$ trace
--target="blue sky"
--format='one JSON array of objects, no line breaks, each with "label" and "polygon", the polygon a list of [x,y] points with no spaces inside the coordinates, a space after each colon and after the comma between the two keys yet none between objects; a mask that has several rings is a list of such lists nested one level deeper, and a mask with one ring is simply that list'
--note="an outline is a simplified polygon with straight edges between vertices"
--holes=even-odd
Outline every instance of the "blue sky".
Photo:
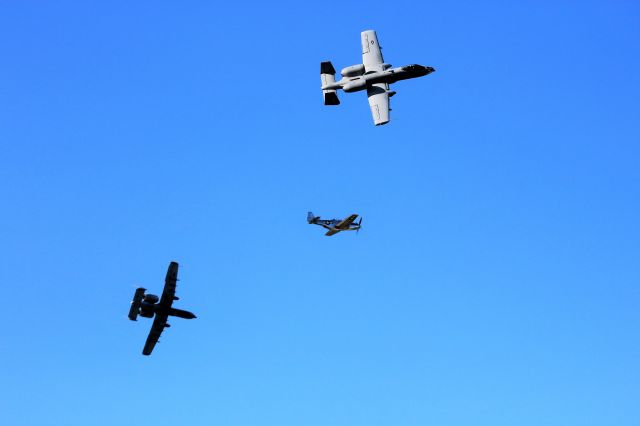
[{"label": "blue sky", "polygon": [[[271,3],[71,2],[21,2],[6,4],[0,17],[0,209],[3,308],[0,312],[0,423],[10,425],[487,425],[636,425],[640,423],[640,261],[640,128],[640,31],[638,2],[409,2]],[[415,62],[437,68],[434,75],[396,84],[391,124],[374,128],[364,93],[342,95],[340,107],[323,107],[318,62],[330,59],[338,69],[360,62],[359,31],[376,28],[386,61],[398,66]],[[137,284],[159,294],[169,261],[181,262],[177,307],[195,311],[197,321],[174,320],[150,358],[140,354],[151,321],[127,322],[128,304]],[[322,230],[305,224],[308,209],[325,217],[363,215],[363,231],[324,238]]]}]

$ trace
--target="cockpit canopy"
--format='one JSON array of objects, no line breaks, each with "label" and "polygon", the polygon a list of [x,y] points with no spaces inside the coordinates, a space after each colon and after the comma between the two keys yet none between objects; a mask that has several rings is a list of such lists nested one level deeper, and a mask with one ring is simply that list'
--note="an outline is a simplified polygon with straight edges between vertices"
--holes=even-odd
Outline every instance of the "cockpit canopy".
[{"label": "cockpit canopy", "polygon": [[420,76],[430,74],[430,73],[435,71],[435,69],[431,67],[427,67],[417,64],[413,64],[402,67],[403,71]]}]

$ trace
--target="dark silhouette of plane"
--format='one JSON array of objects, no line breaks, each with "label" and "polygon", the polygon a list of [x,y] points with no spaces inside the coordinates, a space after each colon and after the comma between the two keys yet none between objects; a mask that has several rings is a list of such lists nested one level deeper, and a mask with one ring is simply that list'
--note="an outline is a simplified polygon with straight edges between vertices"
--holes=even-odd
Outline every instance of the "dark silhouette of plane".
[{"label": "dark silhouette of plane", "polygon": [[150,355],[159,339],[160,336],[164,329],[171,326],[167,321],[169,316],[173,316],[188,319],[197,318],[194,314],[190,312],[172,307],[173,301],[180,299],[175,294],[178,270],[178,262],[171,262],[168,268],[166,276],[164,289],[161,297],[151,294],[145,294],[146,288],[140,288],[136,289],[131,305],[128,318],[133,321],[137,321],[137,315],[148,318],[155,318],[143,350],[143,355]]}]

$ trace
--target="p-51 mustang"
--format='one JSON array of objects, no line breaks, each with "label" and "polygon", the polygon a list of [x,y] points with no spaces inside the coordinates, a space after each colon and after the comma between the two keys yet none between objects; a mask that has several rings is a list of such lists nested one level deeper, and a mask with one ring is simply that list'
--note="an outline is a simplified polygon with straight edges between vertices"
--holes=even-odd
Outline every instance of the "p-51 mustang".
[{"label": "p-51 mustang", "polygon": [[347,67],[341,70],[342,79],[336,82],[335,77],[336,72],[331,62],[322,62],[320,71],[325,105],[340,105],[336,90],[341,89],[348,93],[366,90],[375,125],[384,125],[390,121],[389,113],[390,109],[389,98],[397,93],[389,89],[389,85],[398,81],[428,75],[436,70],[432,67],[427,67],[415,64],[394,68],[389,64],[384,63],[380,47],[378,43],[376,32],[372,30],[361,32],[362,52],[363,63]]},{"label": "p-51 mustang", "polygon": [[136,289],[128,316],[130,320],[137,321],[137,315],[148,318],[155,318],[143,350],[143,355],[150,355],[162,332],[166,328],[171,327],[167,322],[169,316],[174,316],[187,319],[192,319],[197,317],[192,313],[184,310],[172,308],[172,304],[174,300],[180,300],[175,294],[178,270],[178,262],[171,262],[167,271],[163,292],[161,297],[151,294],[145,294],[146,288],[140,288]]},{"label": "p-51 mustang", "polygon": [[308,212],[307,220],[309,224],[313,224],[321,226],[329,230],[325,235],[330,236],[334,235],[339,232],[344,231],[359,231],[361,225],[362,217],[358,223],[353,223],[358,216],[357,214],[353,214],[343,220],[332,219],[330,220],[323,220],[318,216],[314,216],[312,212]]}]

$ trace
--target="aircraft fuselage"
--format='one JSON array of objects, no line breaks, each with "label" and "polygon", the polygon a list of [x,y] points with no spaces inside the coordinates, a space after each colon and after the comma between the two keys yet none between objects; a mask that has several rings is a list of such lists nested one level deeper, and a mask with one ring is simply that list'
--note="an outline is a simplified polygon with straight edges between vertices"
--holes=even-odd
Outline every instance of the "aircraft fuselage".
[{"label": "aircraft fuselage", "polygon": [[173,308],[167,308],[158,303],[152,303],[144,301],[141,304],[141,313],[144,313],[146,317],[151,317],[155,314],[156,315],[161,315],[174,316],[186,319],[192,319],[197,317],[191,312],[184,310]]},{"label": "aircraft fuselage", "polygon": [[340,80],[334,83],[322,86],[322,90],[336,90],[341,89],[348,93],[366,90],[368,86],[378,83],[382,83],[391,84],[401,80],[411,79],[427,75],[435,71],[434,67],[428,67],[417,65],[410,65],[394,68],[383,69],[378,71],[370,71],[361,76],[349,77],[344,77]]}]

